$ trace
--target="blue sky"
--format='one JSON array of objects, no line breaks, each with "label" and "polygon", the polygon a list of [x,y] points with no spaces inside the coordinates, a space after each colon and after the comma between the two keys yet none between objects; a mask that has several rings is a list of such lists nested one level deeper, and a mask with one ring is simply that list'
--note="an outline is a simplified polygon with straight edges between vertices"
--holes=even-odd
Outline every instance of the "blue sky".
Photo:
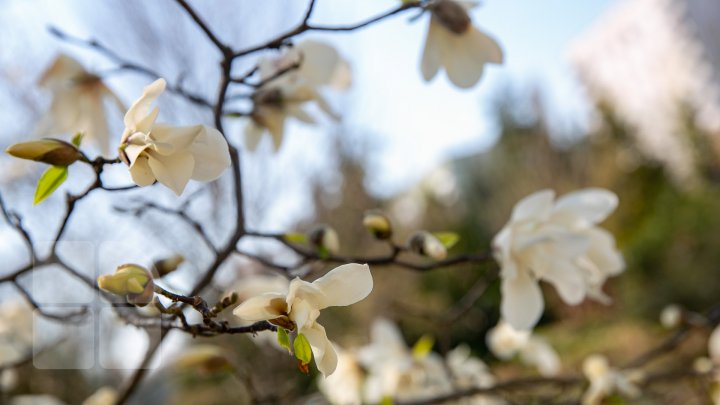
[{"label": "blue sky", "polygon": [[[611,6],[614,0],[588,0],[578,1],[556,0],[486,0],[472,11],[475,24],[495,37],[502,45],[507,59],[504,65],[490,67],[479,84],[468,91],[452,87],[442,73],[429,83],[423,83],[418,67],[427,24],[426,16],[413,23],[407,22],[412,12],[350,35],[310,35],[334,42],[352,62],[355,75],[354,89],[346,99],[348,106],[343,124],[361,136],[374,134],[382,137],[385,151],[378,160],[376,181],[370,184],[377,193],[390,194],[411,185],[439,163],[453,156],[463,155],[487,148],[495,138],[496,132],[488,112],[497,93],[508,87],[524,89],[539,88],[550,107],[551,125],[560,130],[585,125],[587,105],[565,57],[568,48],[575,38],[589,28],[598,17]],[[395,1],[350,1],[319,2],[315,22],[356,21],[394,7]]]}]

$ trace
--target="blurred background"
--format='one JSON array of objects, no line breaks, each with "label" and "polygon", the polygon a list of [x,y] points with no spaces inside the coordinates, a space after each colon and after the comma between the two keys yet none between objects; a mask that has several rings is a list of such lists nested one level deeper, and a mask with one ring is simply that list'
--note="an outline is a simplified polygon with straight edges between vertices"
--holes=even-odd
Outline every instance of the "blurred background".
[{"label": "blurred background", "polygon": [[[656,319],[660,309],[672,302],[700,312],[717,301],[720,278],[720,101],[720,3],[713,0],[590,0],[586,1],[486,0],[472,10],[473,23],[496,38],[505,51],[506,64],[489,67],[480,83],[468,91],[454,88],[442,74],[426,84],[418,71],[428,16],[410,22],[411,12],[353,33],[303,34],[334,45],[353,68],[353,84],[348,92],[324,94],[342,119],[327,119],[314,126],[293,122],[278,153],[264,141],[257,152],[242,154],[248,227],[267,232],[307,231],[319,222],[334,227],[340,235],[341,253],[371,255],[385,252],[362,228],[362,214],[366,209],[382,208],[394,222],[398,243],[417,229],[457,232],[462,238],[451,253],[487,251],[493,236],[507,220],[514,203],[531,192],[550,187],[561,193],[585,187],[605,187],[620,195],[620,207],[604,225],[615,235],[627,262],[627,271],[604,286],[614,303],[610,306],[588,303],[573,308],[562,304],[551,288],[544,290],[548,307],[538,330],[558,349],[566,372],[578,372],[581,358],[596,350],[620,359],[647,348],[664,336]],[[29,138],[51,100],[35,83],[57,52],[66,52],[100,75],[128,105],[150,80],[132,73],[113,71],[114,64],[91,50],[62,43],[47,32],[49,24],[81,38],[96,38],[125,58],[147,66],[211,99],[216,91],[219,55],[173,1],[78,1],[2,0],[0,10],[0,143],[1,147]],[[374,269],[376,289],[368,300],[354,307],[329,310],[321,319],[343,347],[366,343],[369,323],[378,315],[397,320],[409,345],[427,332],[436,336],[435,350],[443,353],[463,341],[492,366],[498,362],[487,351],[484,335],[498,320],[499,287],[495,284],[460,317],[449,324],[439,318],[493,269],[465,266],[422,273],[393,268]],[[182,251],[189,261],[167,283],[186,291],[211,258],[179,222],[156,211],[135,216],[112,209],[137,205],[145,190],[119,194],[98,194],[85,201],[70,226],[68,240],[93,243],[95,266],[87,266],[89,276],[107,273],[123,262],[148,262]],[[252,382],[263,395],[278,394],[277,402],[303,402],[314,397],[314,380],[300,375],[284,354],[271,348],[256,349],[251,337],[225,337],[203,342],[224,347],[239,373],[195,372],[189,377],[170,365],[194,339],[173,335],[142,392],[157,402],[194,403],[190,391],[220,404],[248,400],[246,371],[266,372],[288,385],[277,391],[262,381]],[[38,370],[29,365],[18,368],[19,382],[7,388],[5,396],[46,392],[70,404],[79,403],[101,385],[116,385],[141,358],[147,338],[133,327],[105,325],[117,339],[105,353],[120,351],[111,370],[91,362],[77,370]],[[211,1],[191,3],[221,38],[239,49],[259,43],[293,26],[303,17],[304,2]],[[4,201],[22,216],[38,241],[50,238],[64,208],[61,192],[34,208],[31,198],[42,167],[5,156],[0,157],[0,184]],[[184,195],[200,192],[190,206],[192,215],[208,224],[215,242],[227,235],[228,177],[224,177],[205,192],[197,182]],[[319,1],[312,22],[340,25],[362,20],[396,6],[396,1]],[[67,295],[86,294],[78,283],[57,272],[22,279],[34,293],[67,303]],[[211,121],[210,113],[168,94],[160,100],[160,121],[181,124]],[[237,257],[222,268],[212,293],[221,296],[242,277],[265,272],[257,264]],[[24,264],[22,242],[5,223],[0,228],[0,252],[6,273]],[[293,257],[277,245],[250,240],[242,247],[281,261]],[[73,167],[63,191],[81,191],[92,177],[87,169]],[[227,120],[226,135],[236,145],[242,144],[244,120]],[[172,192],[155,186],[152,199],[170,206],[178,204]],[[511,363],[492,370],[501,377],[533,372]],[[109,171],[110,182],[122,186],[130,181],[124,166]],[[123,128],[120,113],[110,119],[116,143]],[[4,285],[0,290],[3,303],[18,299],[16,292]],[[252,68],[254,57],[238,61],[237,73]],[[682,362],[705,350],[702,345],[679,358]],[[331,267],[315,266],[308,270],[318,276]],[[165,373],[183,374],[176,379],[164,379]],[[74,244],[67,251],[83,259]]]}]

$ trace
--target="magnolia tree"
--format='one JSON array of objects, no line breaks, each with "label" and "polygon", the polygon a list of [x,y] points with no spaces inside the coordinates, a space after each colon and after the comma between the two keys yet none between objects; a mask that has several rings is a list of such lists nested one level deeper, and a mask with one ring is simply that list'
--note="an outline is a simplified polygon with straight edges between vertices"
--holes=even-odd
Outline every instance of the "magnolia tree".
[{"label": "magnolia tree", "polygon": [[[222,38],[186,0],[175,1],[220,56],[220,82],[207,85],[218,90],[210,100],[168,81],[138,61],[127,60],[95,40],[85,40],[52,28],[59,40],[90,49],[110,59],[121,70],[133,72],[148,80],[128,108],[105,82],[102,74],[90,72],[74,57],[59,55],[38,82],[53,95],[50,109],[39,124],[39,133],[52,137],[15,143],[7,148],[9,155],[49,165],[37,182],[33,204],[40,204],[65,182],[77,181],[68,176],[70,166],[88,166],[94,178],[79,191],[66,193],[58,227],[44,248],[14,209],[0,199],[4,219],[26,246],[26,265],[5,272],[0,281],[16,288],[25,302],[6,302],[0,315],[1,387],[7,399],[19,381],[15,370],[54,347],[34,345],[32,318],[48,318],[65,324],[90,322],[91,307],[50,308],[21,281],[48,266],[75,277],[111,308],[111,318],[146,331],[151,343],[125,381],[99,388],[84,404],[145,403],[146,397],[138,397],[156,353],[171,334],[184,334],[198,339],[247,334],[259,345],[269,345],[288,355],[287,367],[317,376],[317,386],[327,402],[341,404],[378,403],[486,403],[543,402],[598,404],[610,399],[656,398],[654,388],[691,379],[720,403],[714,387],[720,355],[720,328],[709,334],[708,355],[683,368],[661,369],[650,366],[657,357],[672,353],[696,330],[711,332],[719,313],[700,314],[669,306],[662,316],[662,323],[676,331],[657,348],[638,348],[636,358],[614,365],[601,353],[590,353],[574,373],[545,339],[533,332],[544,311],[541,282],[551,286],[566,305],[577,305],[589,299],[608,304],[612,299],[602,291],[606,279],[621,274],[626,266],[612,235],[600,225],[618,207],[618,196],[608,189],[588,188],[557,196],[553,190],[538,191],[517,202],[508,221],[485,251],[448,256],[458,235],[408,229],[413,236],[401,243],[388,216],[374,209],[358,220],[388,253],[340,255],[338,233],[328,226],[317,226],[310,234],[268,232],[247,227],[241,155],[252,152],[268,137],[275,151],[282,147],[289,118],[312,124],[317,119],[305,108],[313,103],[329,117],[338,117],[323,95],[325,89],[344,90],[350,83],[350,65],[326,43],[300,39],[305,32],[352,32],[406,13],[425,19],[428,26],[418,79],[433,80],[442,69],[451,83],[463,89],[479,83],[486,65],[503,63],[503,50],[495,39],[473,25],[467,4],[450,0],[405,1],[377,17],[351,25],[331,26],[313,24],[315,0],[311,0],[300,23],[273,39],[242,50]],[[442,356],[433,350],[433,336],[427,334],[411,346],[388,314],[376,313],[363,345],[341,346],[342,337],[326,331],[319,319],[324,308],[352,306],[373,294],[373,274],[390,265],[424,273],[462,264],[482,264],[490,269],[459,303],[459,316],[483,295],[488,284],[500,283],[500,321],[486,336],[486,345],[499,361],[519,361],[529,369],[526,376],[501,378],[465,345],[459,345]],[[186,255],[172,255],[152,263],[126,263],[91,278],[62,254],[68,227],[79,211],[95,209],[78,203],[97,193],[108,193],[119,211],[137,215],[153,210],[166,214],[165,221],[187,224],[187,237],[198,237],[212,258],[189,288],[175,287],[166,277],[182,266]],[[185,192],[190,181],[207,183],[196,190],[208,190],[218,178],[230,178],[230,198],[221,202],[230,206],[234,216],[221,220],[229,230],[221,239],[215,238],[211,222],[197,219],[189,208],[199,192]],[[175,366],[207,371],[231,369],[242,361],[205,342],[186,349],[172,362]],[[158,121],[157,101],[170,93],[212,113],[214,122],[184,126]],[[247,275],[219,296],[212,289],[220,268],[236,255],[254,262],[270,275]],[[276,242],[285,255],[266,256],[240,246],[247,239]],[[124,114],[122,133],[113,134],[108,130],[107,100]],[[112,166],[124,167],[127,185],[108,185],[105,173]],[[245,121],[244,141],[228,137],[224,126],[229,121]],[[322,262],[336,267],[310,282],[305,267]],[[163,205],[151,195],[166,187],[178,196],[175,204]],[[123,203],[127,191],[144,189],[142,204],[135,208]],[[254,68],[239,73],[236,62],[254,58]],[[143,229],[130,227],[120,239],[133,240]],[[246,388],[248,401],[263,401],[253,390],[251,379]],[[236,97],[247,101],[245,110],[233,108]],[[258,379],[278,378],[273,374],[253,376]]]}]

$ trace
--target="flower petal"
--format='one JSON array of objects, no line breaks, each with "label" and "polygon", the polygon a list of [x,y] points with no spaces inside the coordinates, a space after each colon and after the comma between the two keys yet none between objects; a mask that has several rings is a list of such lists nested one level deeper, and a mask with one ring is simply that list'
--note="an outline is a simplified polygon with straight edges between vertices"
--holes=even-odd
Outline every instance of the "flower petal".
[{"label": "flower petal", "polygon": [[179,127],[162,124],[157,124],[152,126],[150,137],[154,142],[154,150],[161,155],[168,156],[184,150],[188,149],[191,145],[201,133],[204,126],[200,125],[192,126]]},{"label": "flower petal", "polygon": [[610,214],[615,210],[618,204],[618,198],[616,194],[609,190],[597,188],[589,188],[569,193],[559,198],[553,211],[553,215],[571,214],[583,219],[592,224],[596,224],[603,221]]},{"label": "flower petal", "polygon": [[368,264],[359,264],[351,263],[337,267],[312,283],[318,290],[322,292],[322,297],[321,301],[317,303],[319,310],[330,306],[345,306],[353,304],[363,299],[369,295],[373,288],[373,280]]},{"label": "flower petal", "polygon": [[194,160],[190,152],[186,151],[174,154],[170,156],[164,156],[153,153],[149,156],[148,162],[151,169],[158,181],[172,190],[178,195],[181,195],[192,174],[194,165]]},{"label": "flower petal", "polygon": [[211,181],[217,179],[231,164],[231,159],[227,142],[223,136],[217,129],[201,125],[200,133],[190,147],[191,152],[195,161],[194,169],[191,178],[200,181]]},{"label": "flower petal", "polygon": [[503,278],[501,285],[501,315],[512,327],[518,330],[523,330],[532,329],[539,320],[543,312],[544,304],[541,291],[536,280],[532,279],[525,271],[520,271],[516,277],[511,279],[507,278]]},{"label": "flower petal", "polygon": [[251,298],[243,302],[232,311],[234,315],[246,321],[251,322],[274,319],[285,315],[286,309],[285,295],[280,293],[267,293]]},{"label": "flower petal", "polygon": [[307,83],[314,87],[322,85],[328,84],[333,77],[333,75],[337,68],[340,61],[340,57],[336,49],[320,41],[306,40],[298,44],[296,48],[300,53],[302,61],[297,73],[305,79]]},{"label": "flower petal", "polygon": [[165,90],[166,84],[165,79],[158,79],[144,88],[142,96],[134,102],[125,115],[124,122],[126,128],[142,132],[149,132],[149,127],[154,121],[158,112],[157,108],[151,111],[151,105],[160,94]]},{"label": "flower petal", "polygon": [[440,34],[437,32],[444,29],[436,19],[435,17],[431,17],[427,31],[423,53],[421,61],[421,72],[425,81],[430,81],[438,72],[441,64],[440,57],[440,50],[443,45],[440,41]]},{"label": "flower petal", "polygon": [[72,79],[79,76],[87,75],[88,73],[78,61],[71,57],[65,54],[59,54],[48,69],[43,74],[37,83],[42,87],[53,89],[67,85],[67,82]]},{"label": "flower petal", "polygon": [[245,133],[245,147],[250,151],[254,151],[259,143],[265,130],[264,126],[258,125],[254,120],[250,119],[246,125],[244,133]]},{"label": "flower petal", "polygon": [[528,220],[541,219],[549,215],[553,207],[553,202],[555,195],[554,191],[546,189],[534,193],[524,198],[517,203],[514,208],[511,217],[511,221],[515,222]]},{"label": "flower petal", "polygon": [[320,324],[314,323],[312,327],[299,330],[299,333],[304,334],[310,343],[318,370],[326,377],[332,374],[335,370],[337,366],[337,354],[332,344],[328,339],[325,330]]},{"label": "flower petal", "polygon": [[133,182],[137,185],[141,187],[148,186],[154,183],[156,179],[148,163],[148,155],[141,155],[133,160],[133,164],[129,169]]}]

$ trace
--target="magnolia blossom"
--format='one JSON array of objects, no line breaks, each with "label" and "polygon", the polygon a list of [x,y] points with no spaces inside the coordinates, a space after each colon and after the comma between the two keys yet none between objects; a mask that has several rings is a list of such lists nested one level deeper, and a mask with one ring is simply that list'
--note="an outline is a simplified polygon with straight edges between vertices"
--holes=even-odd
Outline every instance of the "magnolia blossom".
[{"label": "magnolia blossom", "polygon": [[303,83],[314,87],[329,86],[337,90],[346,90],[350,85],[352,80],[349,62],[342,58],[336,49],[325,43],[313,40],[304,40],[292,47],[286,49],[279,56],[261,58],[258,63],[259,74],[262,81],[294,83]]},{"label": "magnolia blossom", "polygon": [[39,81],[40,86],[49,90],[52,94],[52,101],[49,111],[42,119],[37,130],[40,135],[54,135],[62,133],[84,132],[86,139],[93,139],[105,155],[109,152],[109,134],[104,106],[104,99],[109,99],[116,105],[119,111],[124,111],[125,107],[118,97],[102,82],[101,78],[86,71],[79,62],[67,55],[60,54],[42,76]]},{"label": "magnolia blossom", "polygon": [[286,328],[295,329],[297,333],[305,335],[310,344],[319,371],[326,376],[333,373],[337,365],[337,354],[324,329],[317,321],[322,309],[332,306],[345,306],[353,304],[365,298],[372,290],[374,284],[368,265],[346,264],[335,269],[311,283],[296,278],[290,282],[288,293],[266,293],[247,300],[234,309],[233,314],[246,321],[261,321],[266,320]]},{"label": "magnolia blossom", "polygon": [[336,347],[338,358],[337,368],[333,374],[318,380],[318,387],[320,391],[331,404],[342,405],[359,405],[363,403],[362,397],[364,378],[364,373],[360,366],[354,353]]},{"label": "magnolia blossom", "polygon": [[210,181],[218,178],[231,162],[228,146],[222,134],[214,128],[202,125],[178,127],[155,123],[159,111],[157,107],[151,110],[151,105],[164,90],[166,85],[165,80],[159,79],[145,87],[143,94],[130,108],[124,117],[125,131],[121,140],[120,157],[129,167],[133,181],[140,186],[152,185],[156,180],[173,190],[178,196],[182,193],[189,180]]},{"label": "magnolia blossom", "polygon": [[397,326],[388,320],[378,319],[373,324],[371,330],[371,343],[358,351],[358,361],[368,372],[365,383],[363,396],[366,403],[377,403],[386,398],[393,398],[401,400],[415,400],[434,396],[452,391],[452,384],[447,374],[442,357],[432,352],[419,356],[415,355],[407,346]]},{"label": "magnolia blossom", "polygon": [[555,287],[563,301],[571,305],[577,305],[587,297],[606,303],[610,300],[600,289],[608,277],[619,274],[624,268],[624,261],[616,247],[613,235],[595,226],[607,217],[618,205],[618,197],[610,191],[602,189],[584,189],[566,195],[555,201],[555,193],[550,190],[539,191],[521,200],[514,208],[510,220],[493,240],[494,256],[501,266],[502,292],[501,309],[502,317],[516,329],[530,329],[536,324],[542,313],[544,305],[542,294],[538,282],[543,279]]},{"label": "magnolia blossom", "polygon": [[516,330],[507,322],[501,321],[497,326],[488,332],[487,337],[487,342],[490,349],[497,357],[504,360],[508,360],[518,355],[523,363],[537,368],[541,375],[546,376],[552,376],[557,375],[560,370],[561,363],[558,355],[552,347],[543,339],[534,335],[528,330]]},{"label": "magnolia blossom", "polygon": [[338,90],[343,90],[350,86],[351,78],[349,65],[338,53],[335,49],[321,42],[306,40],[277,57],[271,58],[264,58],[258,63],[260,78],[264,84],[252,96],[253,110],[245,131],[246,135],[246,146],[251,150],[255,150],[264,133],[268,132],[271,136],[274,148],[277,152],[283,142],[286,118],[293,118],[308,124],[316,124],[315,119],[305,111],[304,106],[313,102],[333,119],[339,119],[317,89],[323,86],[330,86]]},{"label": "magnolia blossom", "polygon": [[636,375],[621,372],[611,367],[608,361],[604,356],[595,354],[587,358],[583,363],[583,372],[590,383],[589,387],[582,398],[582,405],[597,405],[601,404],[604,398],[616,392],[621,394],[630,398],[634,398],[640,396],[641,392],[635,384],[643,377],[640,374]]},{"label": "magnolia blossom", "polygon": [[112,405],[116,403],[118,398],[118,392],[113,387],[105,386],[100,388],[96,391],[81,404],[84,405]]},{"label": "magnolia blossom", "polygon": [[468,88],[476,84],[482,75],[485,64],[492,63],[499,64],[503,62],[503,52],[495,40],[472,25],[470,17],[464,7],[458,2],[451,0],[433,0],[427,7],[431,15],[421,63],[422,75],[426,81],[430,81],[437,73],[442,65],[446,71],[449,79],[454,85],[463,88]]},{"label": "magnolia blossom", "polygon": [[[471,349],[466,345],[460,345],[448,352],[445,361],[452,377],[453,386],[460,390],[475,388],[491,388],[495,383],[495,378],[490,372],[486,364],[481,360],[471,356]],[[501,404],[505,402],[497,398],[485,395],[477,395],[454,403],[458,404],[481,405]]]}]

